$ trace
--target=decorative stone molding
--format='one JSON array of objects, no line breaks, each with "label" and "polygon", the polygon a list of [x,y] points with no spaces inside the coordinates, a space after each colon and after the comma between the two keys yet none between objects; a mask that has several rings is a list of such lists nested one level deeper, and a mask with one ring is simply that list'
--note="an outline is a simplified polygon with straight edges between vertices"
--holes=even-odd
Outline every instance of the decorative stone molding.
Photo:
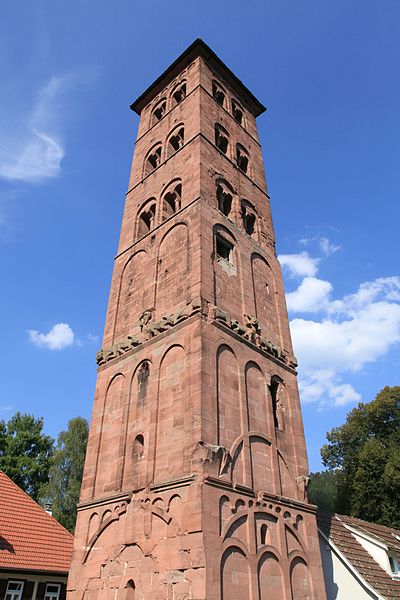
[{"label": "decorative stone molding", "polygon": [[96,363],[100,366],[126,353],[145,342],[170,329],[202,310],[202,304],[201,297],[193,300],[187,305],[177,311],[172,315],[164,316],[158,321],[152,323],[152,315],[151,311],[146,311],[141,315],[138,323],[141,333],[137,336],[128,335],[125,339],[112,346],[111,348],[99,350],[96,355]]},{"label": "decorative stone molding", "polygon": [[231,320],[228,313],[215,306],[210,306],[209,313],[209,318],[225,325],[233,331],[247,340],[256,346],[264,352],[271,355],[280,360],[295,370],[298,365],[296,357],[292,356],[269,340],[266,336],[262,334],[261,328],[257,318],[255,316],[246,314],[244,325],[237,320]]}]

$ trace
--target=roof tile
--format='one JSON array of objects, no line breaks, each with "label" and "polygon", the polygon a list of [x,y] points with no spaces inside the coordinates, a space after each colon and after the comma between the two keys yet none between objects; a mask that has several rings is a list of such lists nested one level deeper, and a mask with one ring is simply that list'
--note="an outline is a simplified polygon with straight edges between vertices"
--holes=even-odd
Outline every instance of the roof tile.
[{"label": "roof tile", "polygon": [[61,525],[0,470],[0,569],[7,568],[54,572],[68,572],[71,561],[73,542],[73,536]]}]

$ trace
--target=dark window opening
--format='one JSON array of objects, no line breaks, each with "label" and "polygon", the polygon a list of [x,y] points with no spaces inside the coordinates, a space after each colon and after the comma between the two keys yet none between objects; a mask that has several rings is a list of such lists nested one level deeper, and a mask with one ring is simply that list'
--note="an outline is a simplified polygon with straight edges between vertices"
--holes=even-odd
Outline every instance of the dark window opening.
[{"label": "dark window opening", "polygon": [[260,537],[261,545],[265,545],[266,543],[267,530],[267,526],[266,524],[262,524],[260,530]]},{"label": "dark window opening", "polygon": [[241,210],[242,214],[243,225],[245,230],[248,235],[252,236],[255,232],[256,216],[254,213],[250,212],[246,206],[242,204]]},{"label": "dark window opening", "polygon": [[156,205],[154,202],[149,208],[142,211],[139,217],[138,230],[138,238],[139,238],[147,234],[154,226],[155,214],[156,209]]},{"label": "dark window opening", "polygon": [[225,95],[225,93],[222,87],[215,81],[213,81],[212,86],[212,94],[215,100],[222,106],[224,105]]},{"label": "dark window opening", "polygon": [[278,394],[280,383],[277,379],[272,379],[271,383],[269,387],[272,402],[272,406],[274,426],[277,429],[281,429],[281,411],[280,402]]},{"label": "dark window opening", "polygon": [[152,123],[153,125],[162,119],[166,112],[166,102],[164,99],[160,104],[159,103],[153,111],[153,118]]},{"label": "dark window opening", "polygon": [[234,118],[238,123],[242,125],[243,123],[243,111],[238,102],[232,99],[232,114]]},{"label": "dark window opening", "polygon": [[186,83],[183,83],[173,92],[172,97],[175,103],[175,104],[179,104],[186,96]]},{"label": "dark window opening", "polygon": [[135,585],[133,580],[129,580],[126,586],[126,593],[125,600],[135,600]]},{"label": "dark window opening", "polygon": [[229,216],[232,206],[232,202],[233,198],[231,192],[230,194],[224,185],[221,184],[217,186],[217,196],[218,208],[225,216]]},{"label": "dark window opening", "polygon": [[236,159],[237,165],[242,172],[247,173],[248,168],[249,158],[244,148],[239,144],[237,144],[236,149]]},{"label": "dark window opening", "polygon": [[163,202],[163,207],[162,220],[164,221],[170,217],[180,209],[181,205],[182,184],[177,184],[174,189],[168,192],[164,195]]},{"label": "dark window opening", "polygon": [[221,236],[217,235],[216,238],[216,253],[217,259],[223,259],[229,262],[232,262],[233,245]]},{"label": "dark window opening", "polygon": [[135,439],[133,445],[133,449],[132,456],[133,460],[140,460],[144,455],[144,437],[142,434],[138,434]]},{"label": "dark window opening", "polygon": [[229,135],[225,129],[217,123],[215,126],[215,144],[219,150],[221,150],[225,155],[227,152],[229,141]]},{"label": "dark window opening", "polygon": [[173,154],[175,152],[181,148],[184,144],[184,129],[185,128],[181,127],[176,134],[172,135],[169,140],[169,155]]},{"label": "dark window opening", "polygon": [[150,174],[153,171],[160,165],[161,161],[161,145],[155,149],[148,157],[146,163],[146,175]]}]

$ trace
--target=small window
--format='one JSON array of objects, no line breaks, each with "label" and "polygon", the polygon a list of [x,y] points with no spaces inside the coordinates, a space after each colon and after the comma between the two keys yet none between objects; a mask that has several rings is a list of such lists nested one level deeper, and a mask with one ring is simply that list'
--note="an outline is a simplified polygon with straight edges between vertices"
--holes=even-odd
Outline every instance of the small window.
[{"label": "small window", "polygon": [[233,197],[229,190],[225,184],[221,182],[217,186],[216,196],[217,195],[218,208],[225,216],[229,216],[232,207],[232,203]]},{"label": "small window", "polygon": [[214,80],[212,83],[212,94],[217,103],[224,107],[225,96],[225,92],[222,86]]},{"label": "small window", "polygon": [[236,148],[236,160],[238,168],[239,168],[242,172],[247,173],[248,169],[249,157],[247,152],[243,146],[237,143]]},{"label": "small window", "polygon": [[220,235],[216,235],[216,253],[217,259],[223,259],[229,262],[232,262],[233,245]]},{"label": "small window", "polygon": [[235,120],[241,125],[243,125],[244,121],[243,114],[244,116],[243,110],[239,104],[236,100],[232,99],[232,114]]},{"label": "small window", "polygon": [[389,559],[390,567],[392,575],[397,576],[395,577],[400,577],[400,566],[396,556],[392,555],[389,555]]},{"label": "small window", "polygon": [[225,154],[227,154],[228,147],[229,143],[229,134],[221,125],[217,124],[215,126],[215,144],[219,150]]},{"label": "small window", "polygon": [[260,530],[260,539],[261,545],[265,545],[266,543],[267,529],[268,529],[266,524],[262,524]]},{"label": "small window", "polygon": [[144,437],[142,434],[138,434],[135,439],[133,445],[132,457],[134,461],[137,461],[144,457]]},{"label": "small window", "polygon": [[135,600],[135,585],[133,580],[129,580],[126,586],[126,593],[125,600]]},{"label": "small window", "polygon": [[182,188],[182,184],[178,183],[170,190],[166,192],[163,198],[162,209],[162,220],[164,221],[180,210],[181,204]]},{"label": "small window", "polygon": [[166,112],[166,101],[165,99],[160,102],[157,105],[154,109],[152,115],[152,125],[153,125],[162,119]]},{"label": "small window", "polygon": [[60,584],[49,584],[49,582],[46,586],[44,600],[57,600],[59,599],[61,586]]},{"label": "small window", "polygon": [[142,237],[148,233],[154,227],[155,221],[156,204],[155,203],[148,205],[142,211],[139,216],[138,223],[138,233],[137,237],[138,239]]},{"label": "small window", "polygon": [[8,583],[6,592],[5,596],[5,600],[21,600],[22,596],[23,589],[24,583],[23,581],[15,581],[9,580]]},{"label": "small window", "polygon": [[243,222],[243,226],[247,234],[253,237],[255,233],[256,221],[256,217],[255,213],[251,210],[247,204],[244,200],[241,205],[241,213]]},{"label": "small window", "polygon": [[160,144],[159,146],[155,147],[153,151],[149,154],[146,160],[145,171],[145,175],[148,175],[153,171],[160,165],[161,161],[161,153],[162,149]]},{"label": "small window", "polygon": [[180,149],[184,144],[184,128],[180,127],[178,131],[170,137],[168,147],[168,156],[170,156]]},{"label": "small window", "polygon": [[183,82],[176,87],[172,94],[172,99],[175,105],[179,104],[186,96],[186,82]]},{"label": "small window", "polygon": [[279,396],[279,392],[280,386],[282,382],[278,377],[274,376],[271,381],[269,388],[271,397],[272,405],[273,417],[274,425],[275,429],[283,430],[282,415],[282,409],[281,402]]}]

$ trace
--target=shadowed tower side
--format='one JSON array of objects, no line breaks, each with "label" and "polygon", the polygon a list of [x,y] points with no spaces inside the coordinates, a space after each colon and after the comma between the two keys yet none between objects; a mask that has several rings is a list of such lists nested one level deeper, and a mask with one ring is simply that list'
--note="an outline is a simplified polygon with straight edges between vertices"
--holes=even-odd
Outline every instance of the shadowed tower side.
[{"label": "shadowed tower side", "polygon": [[266,109],[203,42],[198,39],[155,81],[131,107],[141,116],[111,287],[102,351],[97,354],[98,376],[76,531],[73,562],[69,580],[69,600],[145,599],[240,600],[325,600],[314,507],[307,502],[308,467],[296,377],[296,364],[291,343],[282,278],[275,252],[274,235],[256,118]]}]

